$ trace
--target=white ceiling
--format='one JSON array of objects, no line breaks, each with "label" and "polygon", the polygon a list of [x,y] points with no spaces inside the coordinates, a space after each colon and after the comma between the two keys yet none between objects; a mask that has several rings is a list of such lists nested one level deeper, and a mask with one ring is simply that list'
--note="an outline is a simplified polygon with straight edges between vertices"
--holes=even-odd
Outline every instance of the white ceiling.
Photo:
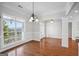
[{"label": "white ceiling", "polygon": [[[75,3],[72,8],[72,9],[69,14],[68,16],[71,20],[72,19],[79,17],[79,2],[75,2]],[[76,11],[78,12],[75,12]]]},{"label": "white ceiling", "polygon": [[[71,13],[70,12],[69,16],[72,15],[74,10],[77,9],[79,10],[79,3],[75,3],[77,4],[74,8],[73,6],[73,10],[69,9],[67,5],[69,4],[69,5],[73,2],[34,2],[34,10],[36,15],[39,16],[40,21],[41,20],[56,19],[60,19],[66,15],[67,9],[72,10],[70,11]],[[0,3],[1,5],[6,6],[15,10],[17,10],[23,13],[25,15],[23,16],[30,17],[31,13],[32,15],[32,9],[33,11],[32,7],[32,5],[33,7],[32,2],[19,2],[21,3],[17,2],[2,2],[4,3]],[[19,8],[18,5],[20,4],[23,8]],[[72,8],[72,6],[69,7]]]}]

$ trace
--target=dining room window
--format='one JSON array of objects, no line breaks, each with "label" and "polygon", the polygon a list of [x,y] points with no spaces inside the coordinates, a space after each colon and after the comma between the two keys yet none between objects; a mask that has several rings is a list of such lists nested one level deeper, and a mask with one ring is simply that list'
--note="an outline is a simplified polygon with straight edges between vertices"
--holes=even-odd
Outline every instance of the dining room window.
[{"label": "dining room window", "polygon": [[15,19],[16,18],[12,18],[5,16],[7,17],[3,17],[3,32],[4,42],[3,40],[4,44],[5,45],[16,42],[17,41],[22,40],[23,34],[24,25],[23,22],[20,21]]}]

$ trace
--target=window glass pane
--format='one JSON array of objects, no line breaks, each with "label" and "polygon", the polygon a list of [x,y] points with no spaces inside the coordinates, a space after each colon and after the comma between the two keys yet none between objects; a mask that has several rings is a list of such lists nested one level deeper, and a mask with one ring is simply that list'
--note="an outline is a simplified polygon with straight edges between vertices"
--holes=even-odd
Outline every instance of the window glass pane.
[{"label": "window glass pane", "polygon": [[22,35],[23,23],[21,22],[16,21],[16,31],[17,35],[16,33],[17,37],[17,40],[21,40],[22,39]]},{"label": "window glass pane", "polygon": [[4,29],[4,44],[6,44],[11,43],[15,41],[15,30],[14,32],[15,28],[15,21],[8,19],[4,19],[3,23],[4,21],[3,27],[4,27],[3,31]]}]

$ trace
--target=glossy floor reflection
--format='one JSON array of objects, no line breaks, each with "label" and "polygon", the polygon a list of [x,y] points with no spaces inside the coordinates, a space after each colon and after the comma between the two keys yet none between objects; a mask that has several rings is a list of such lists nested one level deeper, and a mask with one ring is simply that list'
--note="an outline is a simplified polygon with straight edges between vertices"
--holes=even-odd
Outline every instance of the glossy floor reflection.
[{"label": "glossy floor reflection", "polygon": [[3,52],[8,54],[8,56],[77,56],[78,54],[78,50],[76,41],[71,41],[73,40],[69,39],[69,48],[67,48],[61,47],[61,39],[53,38],[42,38],[40,42],[39,41],[35,41],[33,40],[20,46],[16,47],[5,52]]},{"label": "glossy floor reflection", "polygon": [[42,45],[43,45],[43,43],[41,46],[42,46],[42,49],[40,50],[43,52],[40,52],[44,55],[49,56],[77,56],[78,54],[78,49],[76,41],[75,41],[71,39],[69,39],[69,47],[67,48],[61,46],[61,39],[53,38],[45,38],[47,39],[44,38],[40,41],[45,43],[44,44],[45,45],[43,46]]}]

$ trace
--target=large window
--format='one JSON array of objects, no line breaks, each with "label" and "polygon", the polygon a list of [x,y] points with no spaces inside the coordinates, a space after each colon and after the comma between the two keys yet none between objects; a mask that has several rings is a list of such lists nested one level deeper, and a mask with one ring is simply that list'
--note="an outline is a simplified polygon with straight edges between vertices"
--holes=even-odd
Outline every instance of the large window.
[{"label": "large window", "polygon": [[22,40],[23,30],[23,22],[19,21],[17,21],[14,19],[4,18],[3,21],[3,32],[4,36],[3,34],[4,38],[4,44],[9,44],[19,40]]}]

